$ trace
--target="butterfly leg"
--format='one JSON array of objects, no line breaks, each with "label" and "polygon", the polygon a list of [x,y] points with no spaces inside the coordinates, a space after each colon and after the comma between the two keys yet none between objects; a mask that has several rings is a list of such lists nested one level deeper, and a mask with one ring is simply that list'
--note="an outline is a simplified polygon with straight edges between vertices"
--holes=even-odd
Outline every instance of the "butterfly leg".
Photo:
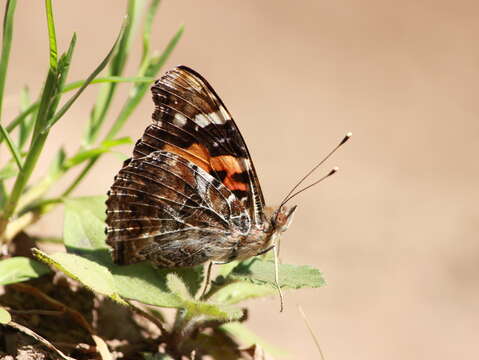
[{"label": "butterfly leg", "polygon": [[271,250],[275,248],[275,245],[273,245],[263,250],[256,254],[256,256],[264,255],[265,254]]},{"label": "butterfly leg", "polygon": [[202,293],[200,297],[200,299],[202,299],[206,293],[208,286],[210,282],[211,274],[213,263],[214,262],[209,262],[207,270],[207,274],[205,284]]}]

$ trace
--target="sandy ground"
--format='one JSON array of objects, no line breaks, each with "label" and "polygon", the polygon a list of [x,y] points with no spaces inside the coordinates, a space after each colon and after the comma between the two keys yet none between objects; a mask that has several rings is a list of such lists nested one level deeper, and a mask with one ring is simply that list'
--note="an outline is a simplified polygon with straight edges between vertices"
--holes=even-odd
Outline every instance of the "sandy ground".
[{"label": "sandy ground", "polygon": [[[458,359],[478,357],[479,303],[478,179],[479,87],[478,3],[471,1],[312,1],[163,1],[154,29],[155,46],[160,50],[182,22],[186,27],[185,36],[166,67],[182,63],[194,67],[209,79],[232,112],[249,146],[268,202],[276,205],[292,185],[348,131],[355,132],[352,141],[321,170],[325,173],[336,164],[342,168],[338,175],[296,199],[299,206],[294,223],[282,243],[283,262],[314,265],[324,271],[329,286],[319,289],[286,294],[286,312],[279,315],[277,298],[253,302],[250,325],[262,337],[289,350],[294,359],[318,359],[314,344],[296,308],[301,304],[317,332],[327,359]],[[58,37],[64,50],[73,31],[78,32],[78,44],[70,79],[82,79],[99,63],[117,34],[126,1],[55,1]],[[11,65],[15,69],[8,79],[6,120],[16,114],[17,94],[25,82],[37,92],[45,75],[48,58],[43,2],[18,3]],[[53,131],[39,169],[45,168],[60,143],[72,152],[76,148],[97,89],[92,87]],[[106,158],[78,190],[79,195],[105,193],[121,163],[112,155]],[[149,121],[153,106],[148,95],[122,133],[137,139]],[[38,232],[60,234],[61,212],[57,211],[35,227]],[[128,74],[132,75],[142,48],[137,44]]]}]

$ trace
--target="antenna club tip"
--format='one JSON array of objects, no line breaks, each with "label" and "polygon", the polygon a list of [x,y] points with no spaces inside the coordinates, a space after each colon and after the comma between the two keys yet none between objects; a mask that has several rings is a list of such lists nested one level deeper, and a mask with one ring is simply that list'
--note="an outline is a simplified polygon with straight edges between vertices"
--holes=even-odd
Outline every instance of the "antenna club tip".
[{"label": "antenna club tip", "polygon": [[334,166],[328,175],[329,176],[330,176],[336,173],[339,169],[339,167],[335,166],[335,168]]},{"label": "antenna club tip", "polygon": [[346,134],[339,144],[338,147],[342,145],[348,141],[351,137],[352,136],[352,132],[350,132],[346,133]]}]

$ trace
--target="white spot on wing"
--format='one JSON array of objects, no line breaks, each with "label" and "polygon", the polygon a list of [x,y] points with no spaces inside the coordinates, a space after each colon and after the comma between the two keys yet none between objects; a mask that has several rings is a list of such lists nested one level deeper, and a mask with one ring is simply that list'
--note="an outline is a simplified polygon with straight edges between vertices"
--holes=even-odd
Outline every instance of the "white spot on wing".
[{"label": "white spot on wing", "polygon": [[209,125],[210,123],[210,122],[207,117],[203,114],[197,114],[195,117],[195,123],[196,123],[201,127],[203,128]]},{"label": "white spot on wing", "polygon": [[209,114],[208,115],[208,116],[214,124],[220,125],[225,123],[224,122],[224,121],[221,116],[222,115],[217,112],[213,112]]},{"label": "white spot on wing", "polygon": [[181,127],[184,127],[187,122],[187,120],[185,116],[179,113],[175,113],[173,121],[174,125]]}]

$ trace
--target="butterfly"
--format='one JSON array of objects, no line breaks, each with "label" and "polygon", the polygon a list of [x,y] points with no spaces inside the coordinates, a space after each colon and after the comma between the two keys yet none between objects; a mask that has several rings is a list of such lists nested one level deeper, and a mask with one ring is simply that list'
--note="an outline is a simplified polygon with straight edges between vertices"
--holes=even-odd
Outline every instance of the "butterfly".
[{"label": "butterfly", "polygon": [[190,267],[207,263],[227,263],[234,260],[243,260],[275,249],[280,235],[289,228],[297,207],[285,205],[294,194],[290,193],[277,208],[266,207],[259,180],[246,144],[236,124],[224,104],[210,84],[197,72],[185,66],[179,66],[167,72],[151,88],[155,108],[151,122],[135,145],[132,158],[125,161],[108,193],[106,227],[106,242],[111,247],[114,263],[122,265],[148,261],[159,267],[169,268]]}]

